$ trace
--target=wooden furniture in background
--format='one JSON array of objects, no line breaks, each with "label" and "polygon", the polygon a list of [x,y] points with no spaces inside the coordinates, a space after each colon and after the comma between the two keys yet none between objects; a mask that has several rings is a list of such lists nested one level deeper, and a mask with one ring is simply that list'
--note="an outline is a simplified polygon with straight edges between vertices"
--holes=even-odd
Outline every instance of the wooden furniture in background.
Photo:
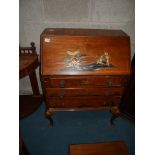
[{"label": "wooden furniture in background", "polygon": [[[36,52],[36,48],[34,43],[32,41],[31,43],[31,47],[19,47],[19,79],[20,79],[26,76],[29,76],[33,93],[33,95],[20,95],[19,98],[19,118],[21,119],[28,116],[32,113],[38,108],[41,103],[42,99],[42,97],[40,94],[38,85],[37,80],[35,69],[39,66],[38,56]],[[20,128],[19,141],[19,154],[22,155],[31,155],[27,148],[25,144],[21,133],[21,129]]]},{"label": "wooden furniture in background", "polygon": [[20,79],[26,76],[30,76],[29,77],[31,83],[33,94],[34,95],[20,95],[19,98],[19,118],[23,118],[29,115],[36,110],[41,103],[42,99],[42,97],[40,94],[38,85],[37,80],[35,69],[39,66],[38,56],[36,52],[36,48],[34,43],[32,41],[31,46],[32,47],[19,47],[19,79]]},{"label": "wooden furniture in background", "polygon": [[130,79],[127,86],[124,94],[122,100],[120,108],[121,112],[121,114],[124,114],[122,115],[133,121],[135,121],[135,54],[132,60],[131,67],[131,74]]},{"label": "wooden furniture in background", "polygon": [[112,142],[107,142],[91,144],[74,144],[70,145],[70,155],[129,155],[129,152],[126,144],[122,141],[116,141]]},{"label": "wooden furniture in background", "polygon": [[111,119],[111,123],[113,124],[113,120],[119,115],[119,108],[121,100],[123,93],[128,81],[130,73],[130,38],[127,34],[120,30],[112,30],[90,29],[56,29],[48,28],[50,29],[45,29],[41,35],[41,78],[42,86],[46,101],[46,110],[45,115],[50,121],[51,126],[53,122],[51,117],[55,111],[68,110],[72,111],[75,110],[91,110],[102,109],[111,110],[113,115]]}]

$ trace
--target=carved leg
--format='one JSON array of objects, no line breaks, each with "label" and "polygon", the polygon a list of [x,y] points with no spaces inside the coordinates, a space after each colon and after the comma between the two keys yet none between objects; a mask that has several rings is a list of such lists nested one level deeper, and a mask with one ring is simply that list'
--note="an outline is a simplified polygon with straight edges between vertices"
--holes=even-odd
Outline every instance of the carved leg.
[{"label": "carved leg", "polygon": [[118,108],[119,107],[112,107],[111,110],[112,116],[110,121],[111,125],[115,125],[114,122],[115,119],[120,116],[120,112]]},{"label": "carved leg", "polygon": [[53,127],[53,119],[52,118],[53,112],[52,108],[51,108],[47,109],[47,111],[45,113],[46,118],[49,120],[49,128]]}]

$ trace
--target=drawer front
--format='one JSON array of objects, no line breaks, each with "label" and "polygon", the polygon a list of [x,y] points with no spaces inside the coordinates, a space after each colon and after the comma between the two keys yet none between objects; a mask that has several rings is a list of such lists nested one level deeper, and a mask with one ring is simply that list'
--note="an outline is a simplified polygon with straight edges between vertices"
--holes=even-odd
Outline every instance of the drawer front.
[{"label": "drawer front", "polygon": [[52,77],[44,78],[43,82],[45,87],[48,88],[73,88],[78,87],[82,88],[91,87],[118,87],[126,85],[127,79],[127,78],[119,76],[112,76],[98,77],[100,76],[94,77],[76,77],[63,77],[59,76],[61,77]]},{"label": "drawer front", "polygon": [[48,101],[49,107],[58,108],[74,108],[91,107],[104,107],[119,106],[120,102],[120,97],[118,96],[114,96],[110,98],[102,97],[67,97],[63,99],[56,98],[52,97],[54,98],[49,98]]},{"label": "drawer front", "polygon": [[56,97],[61,99],[67,97],[77,97],[94,96],[100,96],[105,97],[103,96],[107,97],[110,96],[108,97],[115,96],[121,96],[123,92],[124,87],[120,87],[116,88],[48,88],[45,90],[46,92],[47,97]]}]

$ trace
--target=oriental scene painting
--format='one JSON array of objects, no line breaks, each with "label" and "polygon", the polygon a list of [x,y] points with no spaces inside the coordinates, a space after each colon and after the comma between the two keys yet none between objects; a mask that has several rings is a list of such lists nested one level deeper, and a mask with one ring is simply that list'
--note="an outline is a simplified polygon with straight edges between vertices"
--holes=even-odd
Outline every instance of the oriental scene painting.
[{"label": "oriental scene painting", "polygon": [[109,68],[114,67],[113,63],[112,65],[110,61],[111,58],[108,52],[104,52],[100,55],[95,56],[97,57],[92,57],[90,63],[90,58],[91,56],[84,54],[80,53],[82,52],[76,51],[67,51],[66,54],[65,58],[58,64],[62,64],[66,66],[60,71],[97,71],[105,68]]}]

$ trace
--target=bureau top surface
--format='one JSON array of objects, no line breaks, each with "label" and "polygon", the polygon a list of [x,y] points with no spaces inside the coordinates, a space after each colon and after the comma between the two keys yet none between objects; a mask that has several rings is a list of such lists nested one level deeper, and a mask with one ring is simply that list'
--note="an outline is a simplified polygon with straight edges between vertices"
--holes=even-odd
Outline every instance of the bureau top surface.
[{"label": "bureau top surface", "polygon": [[80,29],[52,28],[48,28],[43,31],[41,35],[41,74],[44,75],[113,75],[130,74],[130,38],[127,34],[120,30],[114,30],[92,29]]},{"label": "bureau top surface", "polygon": [[66,28],[46,28],[42,33],[42,35],[60,35],[64,36],[62,35],[67,36],[67,35],[70,36],[108,36],[115,37],[113,36],[118,37],[119,35],[119,37],[123,36],[121,37],[129,36],[126,33],[121,30],[117,30],[101,29],[82,29]]}]

